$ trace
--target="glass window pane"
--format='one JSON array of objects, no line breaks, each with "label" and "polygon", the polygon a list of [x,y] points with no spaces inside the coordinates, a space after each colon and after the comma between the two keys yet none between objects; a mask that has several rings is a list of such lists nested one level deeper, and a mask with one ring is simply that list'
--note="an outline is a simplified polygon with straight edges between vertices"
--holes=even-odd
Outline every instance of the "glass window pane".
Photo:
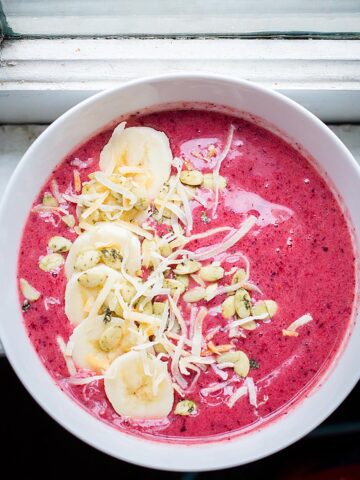
[{"label": "glass window pane", "polygon": [[3,15],[0,13],[6,37],[23,36],[57,37],[68,36],[175,36],[181,35],[192,36],[273,36],[315,36],[347,38],[359,37],[360,29],[360,0],[354,0],[155,0],[2,0]]}]

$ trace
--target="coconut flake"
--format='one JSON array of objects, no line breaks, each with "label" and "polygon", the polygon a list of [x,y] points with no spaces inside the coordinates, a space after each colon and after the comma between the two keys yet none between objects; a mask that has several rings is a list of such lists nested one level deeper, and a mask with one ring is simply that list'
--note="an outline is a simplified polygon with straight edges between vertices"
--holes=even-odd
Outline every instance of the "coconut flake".
[{"label": "coconut flake", "polygon": [[287,327],[286,331],[291,332],[296,332],[297,328],[298,328],[312,321],[314,319],[313,318],[310,313],[306,313],[308,314],[305,314],[293,322]]},{"label": "coconut flake", "polygon": [[183,205],[186,219],[186,234],[189,236],[191,232],[193,227],[193,221],[192,214],[189,201],[185,191],[183,185],[179,182],[177,186],[177,191],[179,195]]},{"label": "coconut flake", "polygon": [[225,146],[222,152],[217,160],[217,163],[214,169],[213,174],[215,189],[215,199],[213,208],[212,213],[212,218],[215,218],[218,205],[219,197],[219,174],[222,162],[226,157],[230,150],[233,138],[233,135],[235,128],[231,123]]},{"label": "coconut flake", "polygon": [[201,307],[197,314],[197,315],[194,322],[194,327],[193,332],[191,353],[195,356],[200,356],[202,345],[203,340],[202,331],[202,327],[203,321],[207,314],[207,310],[205,307]]},{"label": "coconut flake", "polygon": [[186,367],[189,369],[195,371],[195,375],[190,385],[187,389],[187,391],[188,393],[192,391],[196,384],[199,378],[201,372],[199,368],[197,366],[190,364]]},{"label": "coconut flake", "polygon": [[223,370],[219,368],[216,364],[211,364],[211,367],[216,375],[218,375],[223,381],[228,379],[228,373],[223,371]]},{"label": "coconut flake", "polygon": [[185,396],[185,392],[180,388],[178,384],[174,383],[172,384],[174,389],[180,396],[180,397],[184,398]]},{"label": "coconut flake", "polygon": [[180,326],[182,336],[187,337],[187,329],[186,324],[180,311],[178,307],[171,296],[169,294],[168,297],[169,304]]},{"label": "coconut flake", "polygon": [[93,375],[95,376],[86,377],[82,377],[82,378],[73,376],[67,379],[67,382],[73,385],[86,385],[91,383],[95,381],[104,380],[106,377],[106,375]]},{"label": "coconut flake", "polygon": [[245,383],[248,391],[249,399],[250,404],[256,408],[257,408],[257,388],[254,382],[252,377],[248,377],[245,379]]},{"label": "coconut flake", "polygon": [[221,295],[228,293],[230,293],[237,290],[243,286],[243,282],[241,282],[234,284],[230,285],[226,285],[219,288],[215,290],[207,296],[207,301],[209,301],[216,297],[216,296]]},{"label": "coconut flake", "polygon": [[234,392],[226,402],[226,404],[230,407],[228,408],[232,408],[239,399],[244,396],[248,393],[248,387],[243,385]]},{"label": "coconut flake", "polygon": [[179,362],[184,343],[185,338],[181,337],[175,349],[171,364],[171,372],[176,382],[182,389],[186,389],[188,385],[187,381],[183,377],[180,372],[179,366]]},{"label": "coconut flake", "polygon": [[256,223],[256,217],[252,215],[246,219],[238,230],[233,234],[225,238],[222,243],[216,245],[210,248],[203,249],[199,249],[192,254],[192,257],[198,260],[205,260],[215,256],[227,250],[233,246],[245,236],[251,229]]},{"label": "coconut flake", "polygon": [[208,365],[215,363],[215,359],[212,357],[207,357],[188,355],[188,356],[181,358],[179,362],[179,367],[181,372],[185,375],[189,375],[188,368],[191,368],[190,365],[195,364],[199,367],[204,369]]},{"label": "coconut flake", "polygon": [[71,166],[78,167],[79,169],[83,169],[87,168],[92,164],[94,160],[93,158],[89,158],[85,161],[80,160],[79,158],[74,158],[70,163]]},{"label": "coconut flake", "polygon": [[59,305],[61,303],[59,299],[54,297],[46,297],[44,300],[44,306],[46,311],[50,310],[49,309],[49,305]]},{"label": "coconut flake", "polygon": [[58,336],[56,340],[58,344],[60,351],[62,354],[68,370],[69,374],[73,377],[76,375],[77,371],[73,360],[69,354],[66,343],[65,342],[62,337]]},{"label": "coconut flake", "polygon": [[200,393],[203,397],[207,397],[209,394],[222,390],[227,387],[232,383],[235,381],[231,379],[226,381],[225,382],[213,384],[211,386],[204,388],[203,387],[200,391]]},{"label": "coconut flake", "polygon": [[227,330],[228,329],[236,328],[237,327],[245,324],[253,320],[264,320],[269,318],[268,313],[264,313],[256,316],[249,316],[245,318],[236,320],[227,324],[224,328]]},{"label": "coconut flake", "polygon": [[63,196],[60,193],[58,184],[56,180],[54,178],[51,182],[51,186],[50,189],[53,196],[57,201],[60,204],[64,202]]},{"label": "coconut flake", "polygon": [[179,236],[178,240],[174,240],[171,244],[172,248],[182,247],[186,244],[191,242],[195,240],[203,239],[216,234],[226,232],[233,232],[233,234],[236,230],[231,227],[225,226],[223,227],[219,227],[197,234],[187,237],[183,236]]},{"label": "coconut flake", "polygon": [[210,341],[216,334],[217,333],[220,331],[221,327],[220,325],[217,326],[209,330],[205,338],[206,342]]},{"label": "coconut flake", "polygon": [[118,225],[131,232],[150,240],[154,237],[153,236],[150,232],[145,230],[138,225],[133,223],[128,222],[121,220],[117,220],[114,222]]}]

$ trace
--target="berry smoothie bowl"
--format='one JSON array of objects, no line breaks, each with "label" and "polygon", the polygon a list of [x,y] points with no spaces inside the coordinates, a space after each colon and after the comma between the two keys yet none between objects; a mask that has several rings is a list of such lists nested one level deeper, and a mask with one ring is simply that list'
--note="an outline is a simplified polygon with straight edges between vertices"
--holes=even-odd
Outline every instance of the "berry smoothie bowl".
[{"label": "berry smoothie bowl", "polygon": [[299,439],[326,418],[346,396],[359,378],[355,358],[360,332],[357,322],[358,231],[360,227],[357,194],[360,184],[359,167],[342,143],[312,114],[281,95],[243,81],[208,75],[176,75],[140,80],[90,98],[63,115],[37,139],[21,161],[5,193],[0,212],[3,228],[0,238],[3,253],[0,276],[3,310],[1,336],[7,355],[22,382],[43,408],[65,428],[95,447],[114,456],[140,465],[171,470],[209,470],[243,464],[270,454]]}]

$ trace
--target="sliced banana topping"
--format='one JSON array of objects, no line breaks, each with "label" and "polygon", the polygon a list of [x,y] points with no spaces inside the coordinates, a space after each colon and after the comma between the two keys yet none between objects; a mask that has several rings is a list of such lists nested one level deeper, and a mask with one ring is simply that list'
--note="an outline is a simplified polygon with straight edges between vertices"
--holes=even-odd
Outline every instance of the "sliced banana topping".
[{"label": "sliced banana topping", "polygon": [[112,364],[108,371],[104,382],[106,394],[116,412],[120,415],[133,418],[162,418],[167,416],[171,412],[174,400],[174,395],[172,382],[165,363],[153,356],[139,352],[132,351],[117,358]]},{"label": "sliced banana topping", "polygon": [[148,337],[136,325],[133,321],[125,320],[116,316],[115,313],[107,309],[104,314],[86,318],[84,321],[75,328],[70,338],[69,342],[72,347],[72,357],[77,367],[91,370],[95,372],[106,371],[114,360],[120,356],[128,352],[134,347],[142,344],[146,342]]},{"label": "sliced banana topping", "polygon": [[170,176],[171,163],[173,158],[168,138],[164,133],[148,127],[135,127],[125,128],[125,121],[115,128],[109,141],[102,151],[100,157],[100,168],[107,175],[117,172],[125,167],[139,169],[138,173],[134,175],[135,182],[142,187],[147,197],[153,199],[160,193],[161,189]]},{"label": "sliced banana topping", "polygon": [[94,229],[84,233],[75,240],[70,249],[65,264],[65,272],[68,280],[75,271],[83,271],[93,267],[99,263],[103,263],[114,268],[119,269],[121,265],[120,258],[124,259],[125,268],[129,274],[135,274],[141,267],[141,262],[140,243],[137,237],[132,233],[115,224],[103,223],[99,223]]},{"label": "sliced banana topping", "polygon": [[[65,313],[71,323],[77,325],[81,322],[88,316],[90,311],[96,310],[95,314],[99,313],[110,293],[111,289],[109,285],[108,292],[103,292],[103,299],[99,299],[99,295],[108,279],[113,278],[113,283],[112,287],[115,285],[116,281],[121,282],[123,279],[122,275],[105,265],[98,265],[85,271],[74,274],[70,279],[67,284],[65,292]],[[98,305],[94,307],[96,300]]]},{"label": "sliced banana topping", "polygon": [[72,358],[77,366],[85,369],[89,369],[95,372],[101,372],[107,370],[114,359],[124,352],[122,342],[125,332],[123,332],[124,320],[116,317],[113,317],[108,321],[105,315],[100,315],[93,318],[88,318],[75,328],[70,338],[72,346]]}]

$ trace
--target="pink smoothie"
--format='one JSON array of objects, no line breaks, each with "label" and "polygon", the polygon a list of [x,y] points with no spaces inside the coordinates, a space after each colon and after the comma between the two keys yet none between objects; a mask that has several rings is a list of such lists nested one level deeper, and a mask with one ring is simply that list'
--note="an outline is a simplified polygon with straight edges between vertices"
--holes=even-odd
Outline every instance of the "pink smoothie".
[{"label": "pink smoothie", "polygon": [[[221,193],[217,217],[207,223],[202,206],[193,201],[194,234],[223,225],[238,227],[250,212],[258,217],[257,226],[222,259],[222,266],[228,271],[235,266],[242,267],[245,263],[236,255],[240,250],[249,258],[251,265],[250,280],[261,288],[263,295],[255,293],[254,299],[275,299],[279,306],[278,314],[269,322],[261,322],[255,331],[245,331],[246,337],[231,340],[237,348],[243,350],[253,362],[250,374],[258,387],[258,409],[241,398],[231,410],[219,394],[201,395],[199,390],[222,380],[211,368],[202,373],[190,397],[198,405],[198,414],[185,417],[171,414],[166,421],[138,423],[122,419],[113,409],[104,393],[102,380],[85,386],[71,386],[65,381],[69,374],[55,339],[60,334],[66,341],[73,330],[64,313],[64,293],[66,282],[63,270],[52,276],[38,268],[38,258],[46,253],[48,239],[54,235],[62,235],[71,239],[76,237],[60,219],[41,218],[38,213],[30,213],[25,229],[19,256],[18,276],[25,278],[43,294],[24,314],[24,320],[31,340],[46,368],[60,387],[92,414],[111,425],[129,432],[164,437],[200,437],[233,432],[260,425],[280,413],[284,414],[295,400],[306,396],[310,388],[329,365],[346,333],[351,315],[354,296],[354,254],[350,234],[340,206],[323,178],[298,151],[277,136],[254,124],[218,113],[186,110],[165,112],[128,119],[128,126],[145,125],[163,131],[169,137],[173,154],[187,160],[205,173],[213,170],[217,158],[204,159],[208,146],[215,145],[218,154],[224,147],[230,124],[236,126],[232,146],[219,172],[227,179],[227,189]],[[74,160],[78,159],[86,164],[75,162],[84,182],[91,171],[97,170],[100,151],[109,139],[112,131],[106,131],[89,140],[56,168],[34,204],[40,203],[44,192],[50,190],[51,179],[56,179],[62,193],[73,183]],[[227,323],[216,307],[227,297],[221,296],[206,304],[210,312],[205,321],[204,332]],[[309,311],[315,320],[302,327],[298,337],[284,337],[282,332],[290,323]],[[214,345],[228,343],[228,336],[220,329],[213,338]],[[195,249],[209,244],[209,238],[188,244],[187,248]],[[179,303],[185,317],[189,322],[190,310],[186,303]],[[219,234],[210,240],[215,243],[222,241],[223,235]],[[226,275],[219,285],[230,283],[231,277]],[[230,394],[237,387],[236,383],[227,387]],[[69,203],[69,213],[74,211]]]}]

